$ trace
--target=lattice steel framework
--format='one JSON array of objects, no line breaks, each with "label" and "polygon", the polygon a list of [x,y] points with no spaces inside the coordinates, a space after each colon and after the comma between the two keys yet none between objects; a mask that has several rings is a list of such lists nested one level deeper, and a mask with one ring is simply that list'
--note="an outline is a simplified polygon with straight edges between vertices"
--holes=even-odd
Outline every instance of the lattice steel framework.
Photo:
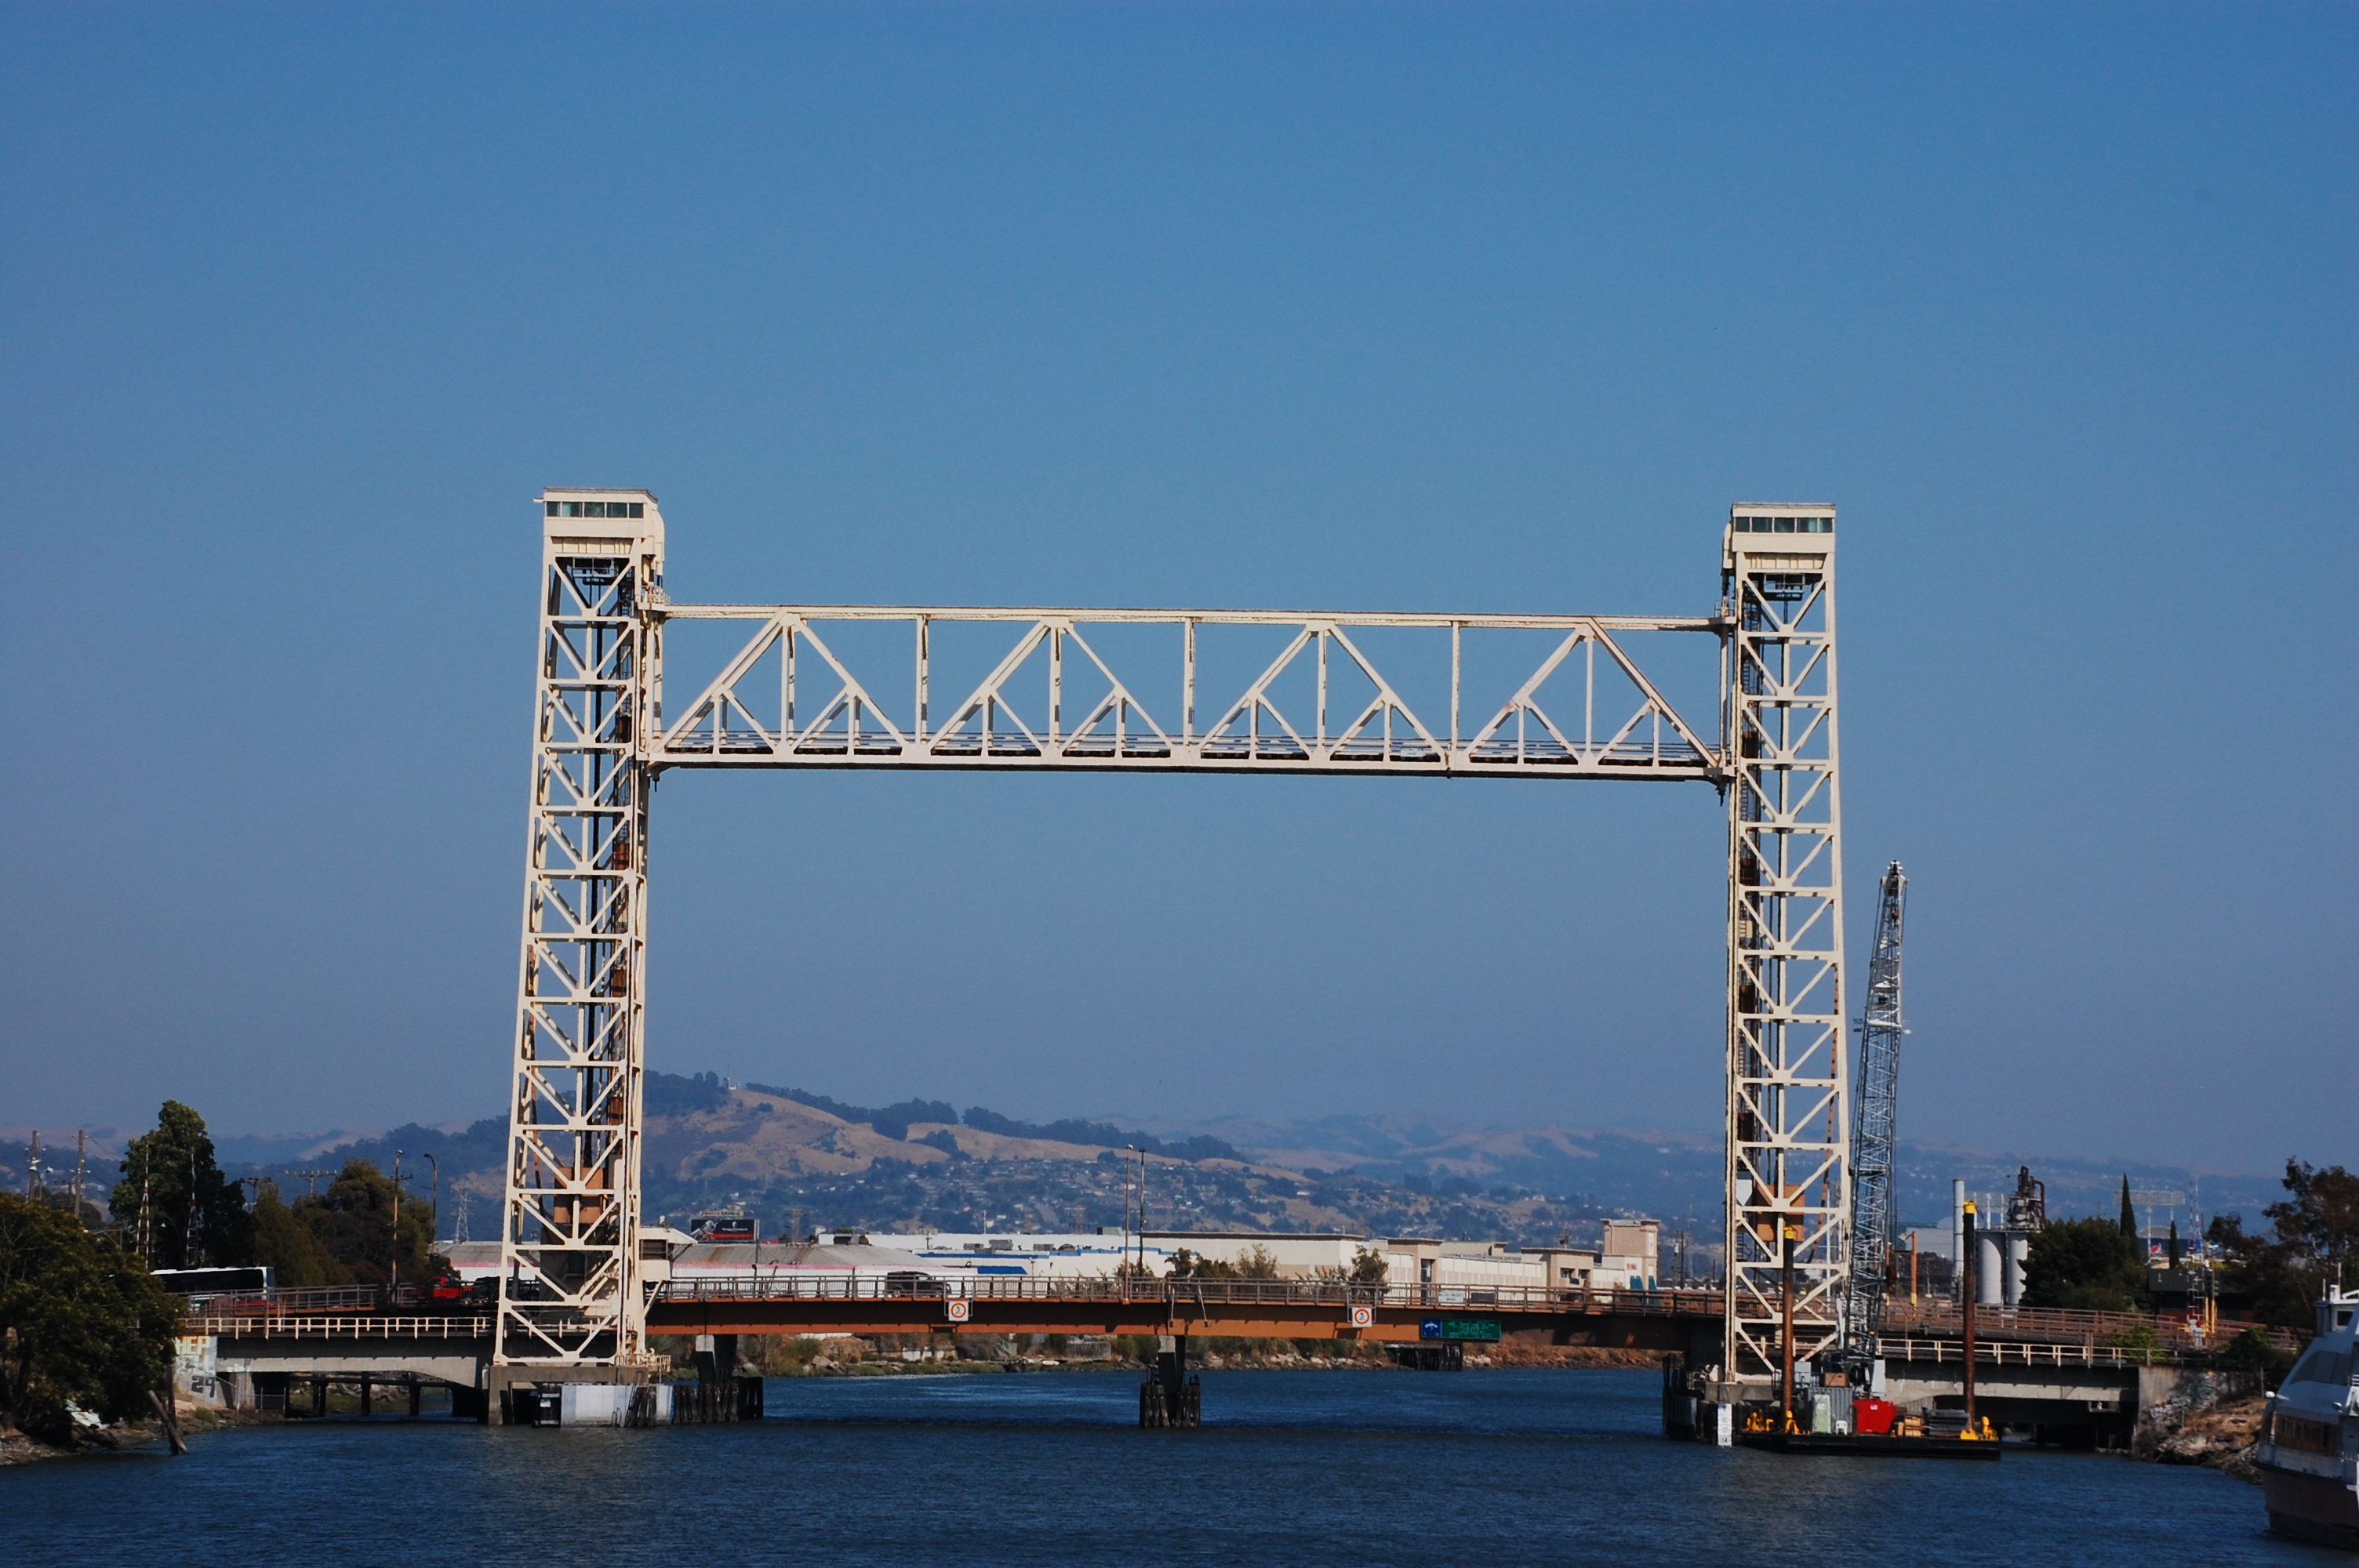
[{"label": "lattice steel framework", "polygon": [[[1617,641],[1615,633],[1713,630],[1709,618],[1661,617],[1349,615],[1171,611],[670,605],[667,620],[745,620],[756,627],[736,655],[663,733],[651,759],[664,766],[932,767],[1710,779],[1716,750],[1680,715]],[[1462,644],[1469,632],[1544,633],[1547,654],[1476,728],[1463,729]],[[1208,725],[1199,725],[1200,642],[1229,627],[1282,633],[1283,647]],[[932,718],[933,636],[948,624],[1013,626],[1014,643],[940,722]],[[894,641],[911,652],[893,685],[911,690],[914,719],[897,722],[819,630],[825,623],[896,623]],[[1448,671],[1429,671],[1437,692],[1446,683],[1448,720],[1420,715],[1362,644],[1375,633],[1447,633]],[[1170,634],[1164,721],[1090,640],[1108,627],[1160,628]],[[1558,676],[1577,690],[1543,691]],[[1607,677],[1606,707],[1599,706],[1599,676]]]},{"label": "lattice steel framework", "polygon": [[[1513,616],[669,603],[662,590],[663,522],[646,491],[551,490],[544,493],[543,602],[530,843],[517,1023],[498,1358],[519,1365],[642,1361],[646,1292],[636,1275],[648,793],[663,769],[731,767],[1025,769],[1705,781],[1731,801],[1730,1170],[1734,1246],[1739,1173],[1785,1172],[1807,1100],[1834,1116],[1832,1136],[1810,1143],[1807,1179],[1845,1191],[1843,1087],[1799,1076],[1821,1062],[1839,1073],[1840,1041],[1809,1044],[1819,997],[1832,1016],[1840,987],[1840,903],[1800,914],[1813,868],[1835,871],[1831,507],[1739,507],[1733,512],[1723,601],[1716,616]],[[1710,633],[1722,639],[1722,716],[1717,738],[1685,718],[1629,649],[1634,634]],[[665,625],[687,621],[745,622],[746,634],[712,679],[667,724],[661,686]],[[1730,1271],[1730,1368],[1762,1372],[1758,1273],[1749,1257]],[[1815,1284],[1805,1314],[1819,1313],[1843,1274],[1842,1214],[1811,1206]],[[956,635],[970,660],[944,659],[937,639]],[[1737,887],[1740,868],[1769,868],[1770,881]],[[937,708],[937,675],[955,699]],[[1820,979],[1800,977],[1807,949]]]},{"label": "lattice steel framework", "polygon": [[1891,1196],[1897,1131],[1897,1076],[1903,1035],[1902,983],[1903,932],[1907,880],[1900,862],[1893,861],[1882,878],[1860,1035],[1855,1132],[1853,1146],[1854,1188],[1851,1264],[1844,1316],[1847,1341],[1855,1358],[1866,1355],[1880,1328],[1891,1228]]},{"label": "lattice steel framework", "polygon": [[653,497],[643,491],[547,492],[533,765],[495,1358],[505,1363],[638,1365],[647,1359],[635,1246],[639,1216],[647,806],[654,773],[645,762],[642,717],[659,711],[657,603],[663,572],[663,524]]},{"label": "lattice steel framework", "polygon": [[1832,507],[1734,507],[1723,561],[1723,605],[1732,669],[1724,697],[1724,742],[1730,773],[1727,1129],[1727,1304],[1723,1367],[1732,1378],[1754,1378],[1781,1364],[1789,1321],[1797,1363],[1835,1347],[1848,1270],[1849,1141],[1842,983],[1843,946]]}]

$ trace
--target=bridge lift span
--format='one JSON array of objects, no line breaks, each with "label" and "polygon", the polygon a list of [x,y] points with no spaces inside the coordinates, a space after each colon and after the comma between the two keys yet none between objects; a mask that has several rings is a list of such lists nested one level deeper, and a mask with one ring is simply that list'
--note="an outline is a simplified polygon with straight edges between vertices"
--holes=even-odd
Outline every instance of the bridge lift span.
[{"label": "bridge lift span", "polygon": [[[1788,1307],[1801,1358],[1836,1347],[1850,1264],[1850,1132],[1845,1046],[1832,504],[1737,503],[1723,532],[1720,600],[1712,616],[1362,614],[1204,611],[675,604],[664,594],[665,530],[657,498],[646,490],[549,489],[538,499],[544,542],[530,814],[495,1363],[523,1368],[647,1368],[647,1314],[664,1243],[640,1235],[648,818],[652,784],[667,769],[925,768],[1696,782],[1719,789],[1727,807],[1725,1379],[1762,1382],[1780,1365]],[[1711,723],[1680,713],[1624,644],[1650,632],[1710,635],[1720,641],[1720,711]],[[666,627],[688,620],[742,623],[745,641],[702,690],[667,714],[662,669]],[[982,679],[934,690],[937,637],[991,646]],[[1257,677],[1220,684],[1236,645],[1251,641]],[[1513,643],[1526,660],[1500,679],[1498,644]],[[879,660],[880,628],[905,654]]]}]

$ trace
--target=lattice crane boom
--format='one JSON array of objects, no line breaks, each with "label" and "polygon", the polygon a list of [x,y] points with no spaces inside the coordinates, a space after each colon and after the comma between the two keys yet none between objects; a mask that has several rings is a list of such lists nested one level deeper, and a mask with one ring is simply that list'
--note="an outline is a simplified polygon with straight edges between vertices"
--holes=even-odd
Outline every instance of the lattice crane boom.
[{"label": "lattice crane boom", "polygon": [[1854,1176],[1851,1266],[1844,1319],[1848,1345],[1864,1354],[1880,1330],[1889,1242],[1899,1059],[1904,1029],[1902,1014],[1902,948],[1907,880],[1900,862],[1891,862],[1882,880],[1861,1039],[1853,1160]]}]

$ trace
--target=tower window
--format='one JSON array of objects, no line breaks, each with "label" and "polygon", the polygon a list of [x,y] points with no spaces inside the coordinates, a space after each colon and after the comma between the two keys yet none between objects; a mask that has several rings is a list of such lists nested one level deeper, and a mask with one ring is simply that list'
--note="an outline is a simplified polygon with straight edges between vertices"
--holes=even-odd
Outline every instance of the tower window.
[{"label": "tower window", "polygon": [[545,504],[547,517],[584,517],[619,519],[644,519],[646,503],[547,501]]}]

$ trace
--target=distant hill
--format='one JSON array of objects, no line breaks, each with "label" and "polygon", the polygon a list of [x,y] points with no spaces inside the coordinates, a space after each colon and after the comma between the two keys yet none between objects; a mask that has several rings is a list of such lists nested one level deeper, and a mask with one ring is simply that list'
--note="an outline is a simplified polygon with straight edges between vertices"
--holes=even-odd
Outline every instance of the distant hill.
[{"label": "distant hill", "polygon": [[[1408,1116],[1335,1116],[1292,1123],[1245,1117],[1136,1125],[1111,1120],[1026,1121],[984,1108],[921,1098],[867,1108],[802,1089],[726,1083],[716,1075],[649,1074],[645,1162],[648,1214],[684,1219],[700,1207],[743,1202],[780,1233],[795,1223],[964,1229],[1086,1227],[1122,1221],[1121,1150],[1126,1145],[1149,1154],[1149,1208],[1156,1224],[1272,1229],[1337,1228],[1538,1240],[1584,1233],[1607,1216],[1647,1215],[1705,1239],[1720,1230],[1723,1157],[1717,1138],[1614,1129],[1483,1126]],[[2125,1173],[2136,1187],[2186,1191],[2205,1214],[2241,1209],[2251,1222],[2279,1195],[2274,1175],[2221,1174],[2121,1160],[2062,1159],[1904,1143],[1900,1159],[1900,1217],[1910,1224],[1945,1224],[1953,1175],[1977,1193],[2010,1192],[2019,1164],[2045,1181],[2053,1214],[2114,1214]],[[357,1157],[425,1176],[429,1153],[439,1162],[447,1232],[461,1203],[485,1232],[501,1192],[506,1120],[496,1116],[438,1128],[413,1124],[365,1137],[223,1140],[224,1164],[236,1175],[272,1175],[290,1195],[307,1189],[313,1173]]]},{"label": "distant hill", "polygon": [[[1538,1192],[1584,1194],[1604,1206],[1718,1222],[1724,1178],[1720,1139],[1610,1129],[1505,1128],[1399,1116],[1335,1116],[1310,1121],[1275,1122],[1244,1117],[1148,1124],[1163,1133],[1211,1133],[1231,1141],[1251,1161],[1296,1169],[1347,1169],[1395,1182],[1462,1183],[1484,1188],[1508,1186]],[[1951,1212],[1952,1179],[1964,1178],[1971,1195],[2012,1193],[2021,1166],[2045,1184],[2051,1215],[2116,1215],[2123,1177],[2136,1189],[2182,1192],[2205,1216],[2237,1211],[2256,1225],[2262,1207],[2283,1197],[2278,1173],[2222,1173],[2116,1157],[2098,1159],[1969,1149],[1902,1141],[1897,1158],[1900,1217],[1907,1223],[1934,1224]]]}]

